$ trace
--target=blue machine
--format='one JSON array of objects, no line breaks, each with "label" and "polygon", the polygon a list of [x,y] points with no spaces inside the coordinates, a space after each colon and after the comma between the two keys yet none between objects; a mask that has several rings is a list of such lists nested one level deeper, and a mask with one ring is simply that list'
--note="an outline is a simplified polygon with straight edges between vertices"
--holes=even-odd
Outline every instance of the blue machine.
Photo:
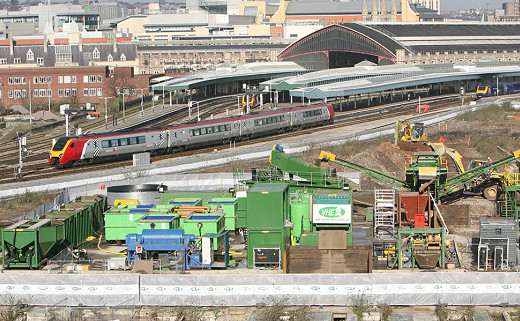
[{"label": "blue machine", "polygon": [[[170,258],[174,258],[177,263],[182,263],[186,269],[195,267],[212,268],[212,260],[203,259],[203,244],[206,242],[200,242],[204,238],[216,238],[223,235],[205,235],[201,237],[189,234],[184,234],[184,230],[180,229],[144,229],[141,234],[128,234],[126,237],[128,265],[132,265],[137,260],[156,259],[158,254],[166,255]],[[226,245],[225,250],[225,266],[227,268],[229,247],[229,239],[227,231],[225,234]],[[213,250],[208,248],[204,253],[208,253],[207,250]]]}]

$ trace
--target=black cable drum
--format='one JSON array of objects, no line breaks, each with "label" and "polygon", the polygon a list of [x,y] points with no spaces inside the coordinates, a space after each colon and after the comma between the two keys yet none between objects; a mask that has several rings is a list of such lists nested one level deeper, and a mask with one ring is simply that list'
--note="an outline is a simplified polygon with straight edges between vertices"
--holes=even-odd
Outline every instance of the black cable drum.
[{"label": "black cable drum", "polygon": [[160,194],[168,189],[166,185],[158,184],[139,184],[135,185],[128,185],[112,186],[107,188],[107,198],[109,206],[114,206],[116,200],[138,200],[140,205],[156,205],[160,204]]}]

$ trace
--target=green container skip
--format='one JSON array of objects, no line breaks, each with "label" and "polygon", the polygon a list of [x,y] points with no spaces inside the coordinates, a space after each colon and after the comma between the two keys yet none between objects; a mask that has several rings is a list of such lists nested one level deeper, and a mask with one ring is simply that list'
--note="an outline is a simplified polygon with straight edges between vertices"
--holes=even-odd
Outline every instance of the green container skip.
[{"label": "green container skip", "polygon": [[237,198],[214,198],[207,202],[207,205],[210,206],[212,211],[219,207],[221,208],[225,218],[225,229],[232,231],[237,228],[237,209],[238,211],[237,202]]},{"label": "green container skip", "polygon": [[[196,236],[202,236],[208,233],[219,234],[223,232],[225,227],[225,221],[223,215],[215,215],[214,213],[204,214],[193,214],[186,218],[183,223],[184,229],[185,234],[192,234]],[[219,238],[217,242],[214,243],[214,250],[217,250],[219,245],[223,242],[223,238]],[[198,223],[203,223],[199,231]]]},{"label": "green container skip", "polygon": [[179,219],[178,221],[178,216],[170,215],[162,215],[152,214],[137,220],[137,228],[136,233],[141,234],[144,229],[178,229]]},{"label": "green container skip", "polygon": [[78,223],[81,212],[71,211],[73,212],[59,211],[53,211],[41,217],[41,219],[49,219],[63,222],[65,235],[64,242],[64,246],[71,246],[76,247],[88,237],[88,234],[86,237],[77,224]]},{"label": "green container skip", "polygon": [[88,234],[87,237],[92,235],[102,230],[103,226],[103,214],[106,209],[106,200],[104,197],[96,196],[85,196],[78,198],[75,202],[71,202],[63,206],[63,210],[85,210],[85,215],[84,220],[81,221],[81,227],[85,229],[83,233]]},{"label": "green container skip", "polygon": [[127,234],[136,233],[137,229],[137,220],[138,220],[148,215],[148,209],[131,209],[127,212],[113,212],[109,211],[104,214],[105,234],[105,240],[125,240]]},{"label": "green container skip", "polygon": [[198,198],[174,198],[167,203],[170,205],[190,206],[201,206],[202,204],[202,199]]},{"label": "green container skip", "polygon": [[55,255],[64,248],[65,230],[64,222],[48,219],[38,219],[34,220],[22,220],[7,227],[2,230],[2,263],[4,268],[40,268],[45,262],[49,258]]}]

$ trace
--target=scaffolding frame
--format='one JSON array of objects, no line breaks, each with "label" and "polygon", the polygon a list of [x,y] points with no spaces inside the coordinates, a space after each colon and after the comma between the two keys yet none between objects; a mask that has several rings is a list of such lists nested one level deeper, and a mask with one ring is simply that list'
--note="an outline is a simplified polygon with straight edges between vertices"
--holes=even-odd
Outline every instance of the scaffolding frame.
[{"label": "scaffolding frame", "polygon": [[391,236],[395,235],[395,216],[396,212],[395,199],[396,195],[394,189],[376,189],[374,195],[375,195],[374,210],[374,234],[377,238],[381,238],[385,235],[390,234]]}]

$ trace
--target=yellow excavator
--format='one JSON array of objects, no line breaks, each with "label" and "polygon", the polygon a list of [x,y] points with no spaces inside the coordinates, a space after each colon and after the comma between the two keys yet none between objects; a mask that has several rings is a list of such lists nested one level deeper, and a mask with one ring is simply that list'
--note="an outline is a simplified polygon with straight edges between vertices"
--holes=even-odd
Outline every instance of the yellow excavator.
[{"label": "yellow excavator", "polygon": [[422,142],[426,143],[428,139],[427,140],[427,135],[424,131],[424,123],[416,123],[412,125],[409,120],[396,120],[395,134],[394,132],[395,143],[396,145],[399,141],[418,142]]}]

